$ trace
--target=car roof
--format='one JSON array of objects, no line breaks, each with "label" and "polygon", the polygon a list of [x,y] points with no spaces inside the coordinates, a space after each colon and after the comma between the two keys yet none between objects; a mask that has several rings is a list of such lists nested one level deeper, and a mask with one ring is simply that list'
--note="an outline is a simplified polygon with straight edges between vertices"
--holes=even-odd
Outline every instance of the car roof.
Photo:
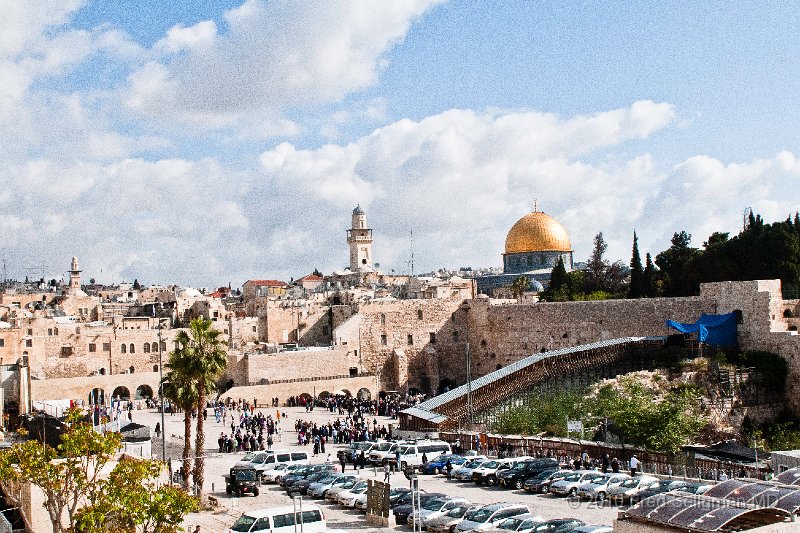
[{"label": "car roof", "polygon": [[522,507],[528,507],[524,504],[503,502],[498,502],[500,503],[495,503],[486,505],[481,508],[493,511],[505,508],[517,506]]},{"label": "car roof", "polygon": [[[298,511],[292,504],[288,506],[282,506],[267,508],[249,510],[244,512],[244,514],[254,518],[260,518],[280,514],[290,513]],[[303,504],[303,511],[312,510],[317,510],[321,512],[323,511],[319,506],[312,504]]]}]

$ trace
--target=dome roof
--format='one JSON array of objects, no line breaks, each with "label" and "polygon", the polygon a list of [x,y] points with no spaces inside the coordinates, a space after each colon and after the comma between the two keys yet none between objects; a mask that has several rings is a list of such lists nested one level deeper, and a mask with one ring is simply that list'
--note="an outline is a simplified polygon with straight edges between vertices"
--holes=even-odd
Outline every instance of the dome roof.
[{"label": "dome roof", "polygon": [[534,211],[518,220],[507,234],[505,245],[505,254],[529,252],[550,251],[568,252],[572,250],[568,233],[558,221],[540,211]]},{"label": "dome roof", "polygon": [[353,211],[352,215],[361,215],[365,214],[363,210],[360,206],[360,203]]}]

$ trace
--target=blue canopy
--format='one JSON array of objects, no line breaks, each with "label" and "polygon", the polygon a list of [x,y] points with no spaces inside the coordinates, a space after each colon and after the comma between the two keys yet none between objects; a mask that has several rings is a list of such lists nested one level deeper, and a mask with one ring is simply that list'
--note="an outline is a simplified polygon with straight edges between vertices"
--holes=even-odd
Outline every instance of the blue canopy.
[{"label": "blue canopy", "polygon": [[670,320],[666,321],[666,326],[677,330],[683,333],[698,333],[698,341],[704,343],[715,346],[728,346],[736,344],[737,320],[735,312],[721,315],[707,314],[702,314],[700,318],[693,324],[685,324]]}]

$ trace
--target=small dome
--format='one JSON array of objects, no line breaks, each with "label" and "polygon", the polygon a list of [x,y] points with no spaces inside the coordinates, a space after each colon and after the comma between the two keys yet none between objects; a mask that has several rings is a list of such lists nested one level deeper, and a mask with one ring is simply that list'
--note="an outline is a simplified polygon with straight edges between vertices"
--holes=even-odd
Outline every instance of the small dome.
[{"label": "small dome", "polygon": [[365,214],[363,210],[360,206],[360,203],[353,211],[353,215],[363,215]]},{"label": "small dome", "polygon": [[568,233],[558,221],[540,211],[535,211],[526,215],[517,221],[508,233],[505,244],[505,253],[509,254],[529,252],[552,251],[565,252],[571,251],[571,245]]}]

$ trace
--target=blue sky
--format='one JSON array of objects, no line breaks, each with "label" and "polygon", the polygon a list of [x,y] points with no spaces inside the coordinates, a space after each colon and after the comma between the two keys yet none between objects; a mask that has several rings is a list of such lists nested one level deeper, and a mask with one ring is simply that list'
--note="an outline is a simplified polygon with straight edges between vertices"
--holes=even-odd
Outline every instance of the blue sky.
[{"label": "blue sky", "polygon": [[328,273],[347,264],[344,231],[355,203],[365,207],[376,237],[373,253],[385,269],[406,270],[410,231],[414,229],[417,269],[500,265],[505,233],[534,201],[568,228],[578,261],[588,256],[594,234],[604,231],[611,259],[628,260],[634,228],[645,251],[661,252],[673,232],[686,229],[699,246],[713,230],[736,231],[746,206],[763,213],[767,220],[781,219],[798,209],[799,44],[796,38],[800,6],[787,2],[498,2],[278,2],[267,0],[196,2],[110,2],[71,0],[35,3],[6,1],[0,8],[9,29],[0,41],[0,139],[0,250],[13,276],[24,276],[26,267],[46,262],[48,277],[61,277],[72,255],[78,255],[87,274],[105,282],[128,280],[212,286],[265,277],[298,277],[316,268]]}]

